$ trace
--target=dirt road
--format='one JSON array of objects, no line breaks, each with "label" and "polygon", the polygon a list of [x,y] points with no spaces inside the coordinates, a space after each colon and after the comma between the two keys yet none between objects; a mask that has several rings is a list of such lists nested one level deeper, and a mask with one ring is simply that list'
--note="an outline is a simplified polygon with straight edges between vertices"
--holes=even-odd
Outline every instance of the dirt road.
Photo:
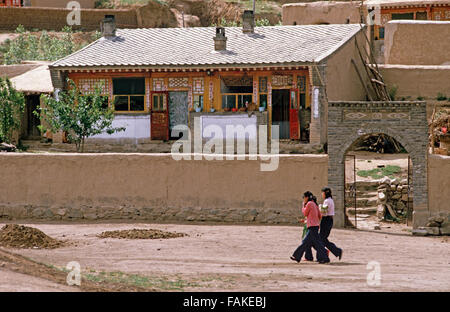
[{"label": "dirt road", "polygon": [[[331,264],[325,265],[302,262],[298,264],[288,259],[299,243],[301,232],[299,227],[288,226],[186,225],[142,224],[25,224],[38,228],[54,238],[70,241],[68,246],[51,250],[27,249],[3,249],[9,252],[17,253],[38,263],[45,263],[59,278],[52,278],[50,271],[42,274],[34,272],[43,269],[28,263],[21,263],[25,268],[13,270],[10,263],[0,256],[0,284],[6,281],[10,291],[22,291],[35,290],[56,291],[81,290],[94,291],[111,288],[121,291],[117,284],[139,290],[190,291],[450,291],[450,246],[448,237],[414,237],[404,229],[392,227],[370,232],[357,230],[334,229],[330,239],[345,250],[341,261],[331,255]],[[134,228],[162,230],[188,234],[184,237],[152,240],[102,239],[95,236],[104,231],[130,229]],[[85,287],[66,286],[64,276],[68,273],[57,269],[65,268],[69,261],[80,262]],[[367,284],[368,264],[371,260],[380,263],[381,285],[372,287]],[[33,275],[33,279],[23,278],[22,274]],[[20,274],[14,280],[12,274]],[[2,266],[1,261],[7,264]]]}]

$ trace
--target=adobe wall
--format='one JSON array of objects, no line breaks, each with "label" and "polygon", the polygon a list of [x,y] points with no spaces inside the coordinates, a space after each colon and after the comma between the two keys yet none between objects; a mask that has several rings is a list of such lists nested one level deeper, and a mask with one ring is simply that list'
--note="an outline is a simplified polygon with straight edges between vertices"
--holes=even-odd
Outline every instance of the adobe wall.
[{"label": "adobe wall", "polygon": [[318,2],[306,3],[293,3],[282,5],[282,19],[283,25],[299,25],[320,24],[324,23],[331,24],[360,23],[360,17],[359,4],[355,2],[316,1]]},{"label": "adobe wall", "polygon": [[429,196],[429,207],[430,215],[435,215],[441,212],[445,212],[450,213],[450,193],[449,189],[450,181],[450,156],[434,155],[428,155],[428,174]]},{"label": "adobe wall", "polygon": [[450,53],[444,51],[450,51],[450,21],[413,21],[389,21],[385,26],[384,59],[386,64],[423,65],[450,65]]},{"label": "adobe wall", "polygon": [[281,155],[277,171],[260,171],[261,160],[216,160],[212,161],[186,160],[174,161],[170,154],[30,154],[23,153],[10,154],[1,153],[0,158],[0,217],[17,219],[34,218],[63,220],[80,219],[139,219],[153,221],[211,221],[297,224],[301,194],[310,189],[315,195],[320,195],[320,189],[327,184],[327,155]]},{"label": "adobe wall", "polygon": [[[62,8],[66,8],[68,3],[72,0],[30,0],[31,2],[31,6],[34,7],[43,7]],[[75,0],[80,3],[81,7],[82,8],[91,9],[95,8],[95,4],[96,0]]]},{"label": "adobe wall", "polygon": [[417,97],[422,97],[425,99],[436,99],[438,93],[441,93],[450,96],[450,65],[442,66],[407,65],[379,65],[380,70],[384,80],[388,87],[388,89],[392,88],[394,85],[397,86],[396,98],[407,97],[411,99],[417,99]]},{"label": "adobe wall", "polygon": [[[127,9],[86,9],[82,4],[81,17],[81,25],[76,25],[70,26],[75,30],[93,31],[100,29],[100,24],[105,15],[115,15],[117,27],[122,28],[170,27],[178,27],[176,18],[173,12],[167,6],[155,1],[150,1],[148,5]],[[36,29],[54,30],[58,31],[67,25],[67,16],[71,11],[64,8],[52,8],[30,7],[15,8],[7,7],[0,7],[0,30],[15,30],[18,25],[22,25],[27,29]]]},{"label": "adobe wall", "polygon": [[[27,29],[32,29],[34,28],[59,31],[65,26],[67,26],[67,16],[71,11],[66,9],[54,8],[23,7],[21,8],[1,7],[0,10],[0,29],[7,30],[12,30],[16,29],[18,25],[22,25]],[[135,28],[138,26],[136,12],[135,10],[110,10],[84,9],[81,12],[81,25],[72,25],[73,30],[83,30],[88,31],[99,30],[101,21],[103,20],[104,16],[110,14],[115,15],[118,28]]]}]

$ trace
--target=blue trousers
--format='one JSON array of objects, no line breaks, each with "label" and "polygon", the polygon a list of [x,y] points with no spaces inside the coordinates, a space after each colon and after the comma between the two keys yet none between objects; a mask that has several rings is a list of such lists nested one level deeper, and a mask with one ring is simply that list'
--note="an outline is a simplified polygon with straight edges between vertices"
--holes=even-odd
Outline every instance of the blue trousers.
[{"label": "blue trousers", "polygon": [[[339,248],[333,243],[328,240],[331,230],[333,226],[333,217],[331,216],[324,216],[321,221],[319,235],[322,242],[325,247],[328,248],[333,255],[337,257],[341,255],[342,249]],[[305,258],[310,261],[313,261],[313,256],[311,248],[310,248],[305,251]],[[316,259],[319,259],[318,255]]]},{"label": "blue trousers", "polygon": [[293,256],[295,259],[300,260],[305,252],[307,250],[311,250],[311,247],[314,247],[317,251],[317,259],[320,261],[329,261],[326,250],[320,238],[319,233],[319,226],[312,226],[307,229],[307,233],[300,246],[294,251]]}]

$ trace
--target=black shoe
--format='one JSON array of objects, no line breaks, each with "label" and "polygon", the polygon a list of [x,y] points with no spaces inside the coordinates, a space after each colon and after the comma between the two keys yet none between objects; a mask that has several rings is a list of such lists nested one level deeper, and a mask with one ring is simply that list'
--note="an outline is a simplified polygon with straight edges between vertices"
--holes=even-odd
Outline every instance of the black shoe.
[{"label": "black shoe", "polygon": [[341,259],[343,254],[343,250],[341,248],[341,251],[338,258],[339,258],[340,261]]},{"label": "black shoe", "polygon": [[323,264],[330,263],[330,260],[322,260],[317,262],[319,262],[319,264]]},{"label": "black shoe", "polygon": [[301,260],[297,260],[294,256],[291,256],[290,259],[297,262],[298,264],[300,261]]}]

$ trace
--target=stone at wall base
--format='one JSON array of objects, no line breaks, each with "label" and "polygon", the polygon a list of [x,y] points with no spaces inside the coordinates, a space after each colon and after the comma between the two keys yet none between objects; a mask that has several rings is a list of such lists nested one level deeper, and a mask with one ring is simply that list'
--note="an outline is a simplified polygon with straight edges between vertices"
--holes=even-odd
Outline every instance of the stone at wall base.
[{"label": "stone at wall base", "polygon": [[428,235],[428,231],[424,229],[417,228],[412,230],[412,234],[416,236],[426,236]]},{"label": "stone at wall base", "polygon": [[440,235],[440,231],[439,227],[419,227],[419,229],[422,229],[426,231],[427,233],[427,235]]},{"label": "stone at wall base", "polygon": [[450,235],[450,223],[446,223],[441,226],[440,231],[441,235]]}]

